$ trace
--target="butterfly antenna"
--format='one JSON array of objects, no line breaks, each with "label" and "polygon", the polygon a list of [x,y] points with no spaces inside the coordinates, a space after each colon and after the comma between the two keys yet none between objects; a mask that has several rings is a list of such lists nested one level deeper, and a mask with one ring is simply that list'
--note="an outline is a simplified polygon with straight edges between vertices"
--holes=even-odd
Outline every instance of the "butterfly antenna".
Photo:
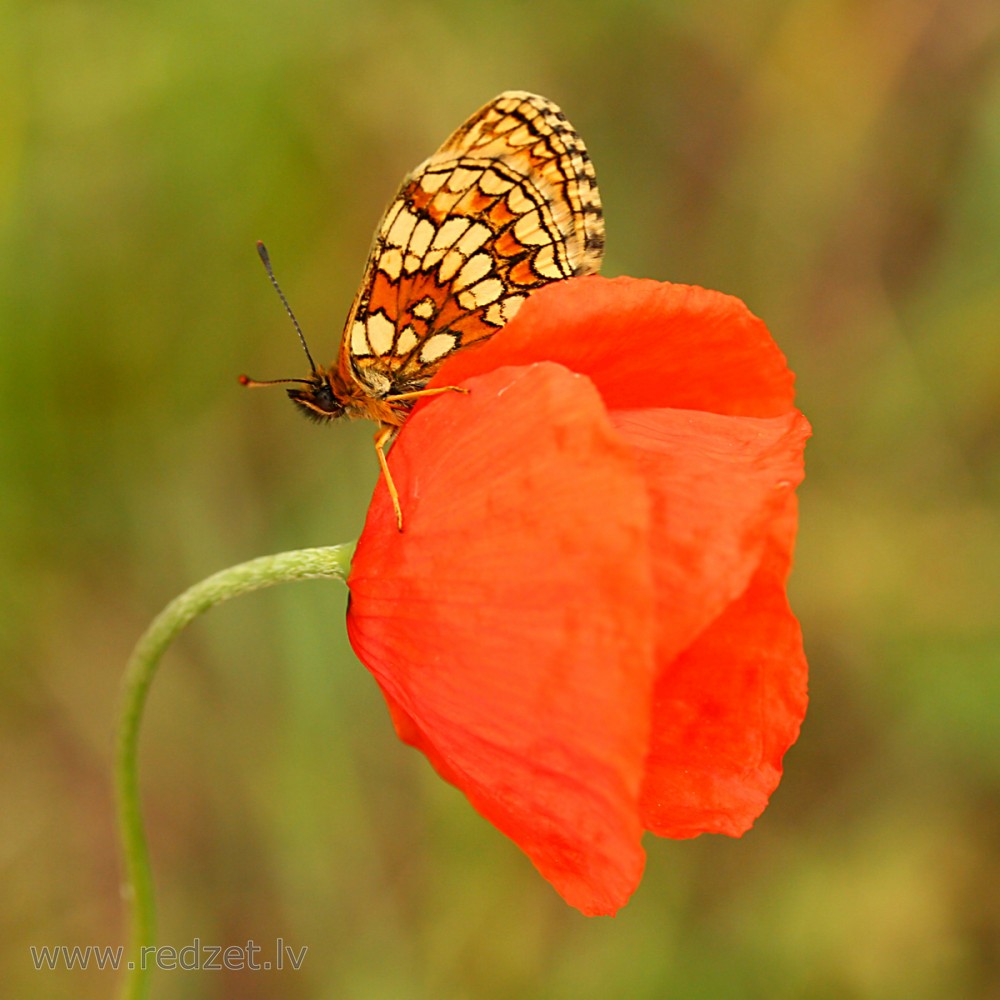
[{"label": "butterfly antenna", "polygon": [[[313,372],[318,370],[310,352],[302,330],[276,278],[274,274],[268,252],[263,242],[257,241],[257,250],[269,278],[293,324]],[[278,380],[282,381],[307,381],[305,380]]]}]

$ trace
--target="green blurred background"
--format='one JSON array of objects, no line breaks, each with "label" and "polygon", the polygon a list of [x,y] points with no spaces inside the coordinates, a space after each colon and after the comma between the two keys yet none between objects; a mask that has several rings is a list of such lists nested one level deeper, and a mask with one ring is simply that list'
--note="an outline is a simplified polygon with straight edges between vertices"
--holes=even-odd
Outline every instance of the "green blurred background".
[{"label": "green blurred background", "polygon": [[0,974],[5,997],[106,998],[118,984],[110,972],[33,972],[29,944],[120,944],[124,930],[109,774],[119,679],[133,640],[169,597],[215,570],[258,554],[356,538],[376,475],[368,425],[309,426],[279,393],[243,393],[235,377],[303,375],[303,358],[253,250],[262,237],[318,356],[332,359],[378,215],[400,179],[476,107],[505,88],[533,89],[559,102],[585,138],[597,166],[609,229],[605,271],[704,284],[738,295],[765,318],[799,375],[800,405],[814,423],[793,592],[812,665],[812,708],[771,807],[743,840],[647,841],[649,870],[632,903],[614,919],[586,919],[564,905],[519,852],[394,738],[379,692],[343,637],[344,589],[319,582],[284,587],[212,611],[169,654],[151,695],[141,761],[165,944],[273,942],[310,949],[298,973],[160,973],[154,997],[227,998],[933,998],[1000,997],[1000,6],[993,0],[749,0],[677,3],[631,0],[457,3],[7,0],[0,5]]}]

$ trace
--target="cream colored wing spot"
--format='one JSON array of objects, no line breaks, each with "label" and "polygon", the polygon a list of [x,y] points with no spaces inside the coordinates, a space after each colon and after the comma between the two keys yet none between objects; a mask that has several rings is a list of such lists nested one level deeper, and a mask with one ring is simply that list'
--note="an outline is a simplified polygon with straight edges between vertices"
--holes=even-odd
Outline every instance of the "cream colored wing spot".
[{"label": "cream colored wing spot", "polygon": [[495,170],[486,170],[479,182],[480,191],[489,196],[499,197],[509,192],[514,185],[514,181],[510,178],[504,177]]},{"label": "cream colored wing spot", "polygon": [[351,327],[351,335],[350,346],[352,355],[356,357],[363,357],[370,356],[371,352],[367,340],[365,323],[359,319],[354,321]]},{"label": "cream colored wing spot", "polygon": [[495,122],[492,131],[498,134],[503,134],[511,131],[520,125],[520,121],[512,115],[505,114],[498,116],[494,115]]},{"label": "cream colored wing spot", "polygon": [[535,207],[535,203],[525,193],[523,187],[519,186],[513,186],[506,198],[507,205],[511,213],[516,216],[521,216]]},{"label": "cream colored wing spot", "polygon": [[445,248],[437,248],[429,251],[425,254],[422,260],[422,269],[426,272],[430,272],[441,262],[448,250]]},{"label": "cream colored wing spot", "polygon": [[403,267],[403,257],[400,249],[396,247],[384,249],[378,259],[378,270],[385,274],[392,281],[398,281],[401,275]]},{"label": "cream colored wing spot", "polygon": [[420,175],[421,168],[418,168],[415,174],[420,176],[419,184],[423,191],[429,194],[434,194],[438,192],[445,183],[448,177],[448,173],[444,171],[428,171]]},{"label": "cream colored wing spot", "polygon": [[388,232],[394,224],[398,216],[405,211],[407,211],[405,201],[401,199],[393,203],[388,209],[380,224],[379,231],[384,234]]},{"label": "cream colored wing spot", "polygon": [[452,351],[457,343],[456,337],[449,333],[438,333],[427,339],[422,346],[419,352],[419,359],[422,364],[429,364],[439,360]]},{"label": "cream colored wing spot", "polygon": [[481,175],[481,171],[477,171],[466,168],[459,167],[454,170],[448,179],[447,186],[450,191],[456,193],[464,192],[473,187]]},{"label": "cream colored wing spot", "polygon": [[485,314],[486,321],[494,326],[501,327],[510,322],[514,317],[523,303],[527,300],[527,296],[514,294],[499,299],[491,304]]},{"label": "cream colored wing spot", "polygon": [[400,333],[396,343],[395,352],[398,355],[408,354],[416,347],[419,342],[419,338],[416,330],[412,324],[408,324]]},{"label": "cream colored wing spot", "polygon": [[549,280],[556,280],[563,277],[568,277],[571,272],[556,259],[556,247],[551,244],[541,248],[536,254],[532,261],[532,267],[539,276]]},{"label": "cream colored wing spot", "polygon": [[486,244],[493,234],[489,227],[480,223],[473,223],[455,244],[455,249],[469,257]]},{"label": "cream colored wing spot", "polygon": [[369,315],[366,325],[367,337],[372,353],[376,356],[382,356],[391,351],[395,334],[395,326],[382,311]]},{"label": "cream colored wing spot", "polygon": [[438,278],[442,283],[446,283],[450,281],[464,264],[466,258],[459,251],[452,249],[447,252],[442,260],[438,272]]},{"label": "cream colored wing spot", "polygon": [[464,290],[459,292],[457,297],[460,305],[469,311],[497,302],[504,290],[503,282],[496,278],[489,278],[479,282]]},{"label": "cream colored wing spot", "polygon": [[537,139],[537,135],[533,129],[527,124],[523,124],[508,134],[507,139],[510,145],[517,147],[531,145],[535,143]]},{"label": "cream colored wing spot", "polygon": [[543,226],[541,215],[537,209],[520,216],[513,225],[513,234],[523,245],[542,245],[551,243],[551,236]]},{"label": "cream colored wing spot", "polygon": [[410,309],[413,316],[419,319],[428,320],[432,319],[437,313],[437,306],[434,300],[428,296],[419,301]]},{"label": "cream colored wing spot", "polygon": [[505,322],[509,322],[527,300],[526,295],[514,294],[506,297],[501,303],[504,315]]},{"label": "cream colored wing spot", "polygon": [[462,216],[446,219],[439,227],[432,243],[432,249],[447,249],[453,246],[471,226],[470,221]]},{"label": "cream colored wing spot", "polygon": [[492,269],[492,259],[488,253],[480,252],[467,259],[462,266],[453,284],[454,290],[460,290],[480,280],[488,275]]},{"label": "cream colored wing spot", "polygon": [[414,228],[407,248],[408,252],[418,257],[422,257],[429,248],[437,232],[434,226],[426,219],[421,219]]},{"label": "cream colored wing spot", "polygon": [[418,222],[418,217],[408,210],[401,210],[396,214],[394,219],[385,232],[385,240],[390,247],[401,248],[407,244]]}]

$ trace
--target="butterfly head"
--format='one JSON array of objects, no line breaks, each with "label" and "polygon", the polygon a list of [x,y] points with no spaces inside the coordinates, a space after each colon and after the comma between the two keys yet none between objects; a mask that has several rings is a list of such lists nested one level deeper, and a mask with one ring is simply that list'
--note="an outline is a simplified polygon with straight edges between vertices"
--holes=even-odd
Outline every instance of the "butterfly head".
[{"label": "butterfly head", "polygon": [[260,381],[241,374],[239,381],[244,387],[255,388],[293,383],[301,387],[287,389],[287,395],[304,414],[311,419],[321,422],[343,416],[345,407],[335,392],[328,373],[317,369],[309,379],[279,379]]},{"label": "butterfly head", "polygon": [[326,372],[316,370],[311,379],[302,380],[303,388],[287,389],[287,395],[308,418],[321,422],[343,416],[345,408],[339,399]]}]

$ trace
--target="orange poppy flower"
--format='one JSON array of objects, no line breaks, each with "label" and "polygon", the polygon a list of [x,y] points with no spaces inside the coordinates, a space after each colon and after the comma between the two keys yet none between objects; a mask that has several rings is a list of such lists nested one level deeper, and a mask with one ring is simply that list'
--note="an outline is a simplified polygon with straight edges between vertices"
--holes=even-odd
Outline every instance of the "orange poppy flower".
[{"label": "orange poppy flower", "polygon": [[390,463],[406,524],[401,535],[384,482],[378,484],[352,564],[348,626],[352,646],[381,686],[400,738],[424,752],[441,776],[461,789],[478,811],[517,843],[566,901],[587,914],[611,914],[624,904],[642,877],[644,830],[672,838],[715,832],[738,836],[751,826],[779,782],[783,755],[796,738],[806,709],[806,668],[799,627],[784,596],[797,523],[794,491],[801,478],[808,423],[793,404],[793,375],[763,323],[732,297],[690,286],[592,276],[560,282],[537,291],[496,338],[450,358],[431,385],[463,385],[470,393],[442,394],[417,405],[392,448]]}]

